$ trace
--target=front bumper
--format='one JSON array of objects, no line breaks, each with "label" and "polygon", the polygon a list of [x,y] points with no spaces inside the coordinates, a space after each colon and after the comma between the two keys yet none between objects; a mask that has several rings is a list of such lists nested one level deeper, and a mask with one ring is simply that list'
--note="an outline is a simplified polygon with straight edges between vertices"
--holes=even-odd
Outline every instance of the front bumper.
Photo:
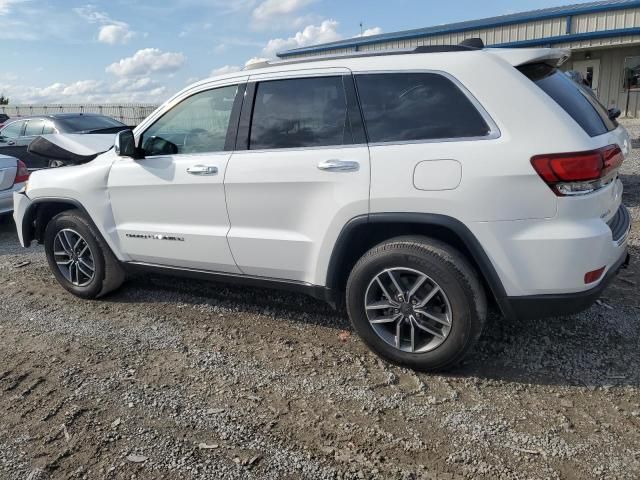
[{"label": "front bumper", "polygon": [[614,279],[620,270],[627,267],[630,262],[630,256],[625,245],[622,255],[612,266],[598,285],[588,290],[576,293],[547,295],[538,295],[506,298],[503,305],[507,307],[509,314],[522,319],[532,319],[563,316],[575,314],[590,308]]},{"label": "front bumper", "polygon": [[29,247],[31,243],[31,239],[27,241],[25,233],[29,231],[32,227],[28,219],[25,226],[25,216],[29,210],[32,204],[32,202],[26,194],[22,192],[15,192],[13,195],[13,215],[20,243],[24,247]]}]

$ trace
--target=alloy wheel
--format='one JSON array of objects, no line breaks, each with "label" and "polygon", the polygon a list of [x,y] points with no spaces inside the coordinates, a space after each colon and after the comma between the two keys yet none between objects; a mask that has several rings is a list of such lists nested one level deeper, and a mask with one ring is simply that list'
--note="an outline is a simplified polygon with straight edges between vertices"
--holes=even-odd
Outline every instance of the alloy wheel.
[{"label": "alloy wheel", "polygon": [[95,265],[93,253],[86,240],[77,232],[71,229],[62,229],[55,236],[53,248],[54,258],[59,270],[65,278],[69,282],[76,286],[83,287],[91,283],[95,276]]},{"label": "alloy wheel", "polygon": [[395,348],[407,353],[424,353],[435,349],[445,341],[451,331],[452,321],[452,309],[447,295],[435,281],[427,275],[416,270],[402,267],[386,269],[375,276],[368,286],[365,296],[365,308],[367,317],[375,333],[384,341]]}]

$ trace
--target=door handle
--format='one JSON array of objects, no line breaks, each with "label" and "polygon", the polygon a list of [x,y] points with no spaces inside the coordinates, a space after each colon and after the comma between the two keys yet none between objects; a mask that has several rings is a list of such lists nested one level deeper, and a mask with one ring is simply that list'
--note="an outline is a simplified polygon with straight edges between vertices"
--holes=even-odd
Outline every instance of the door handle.
[{"label": "door handle", "polygon": [[325,171],[336,172],[359,171],[359,164],[357,161],[343,160],[332,159],[321,162],[317,165],[318,169]]},{"label": "door handle", "polygon": [[218,174],[218,166],[213,166],[197,165],[186,169],[189,174],[201,176],[212,176]]}]

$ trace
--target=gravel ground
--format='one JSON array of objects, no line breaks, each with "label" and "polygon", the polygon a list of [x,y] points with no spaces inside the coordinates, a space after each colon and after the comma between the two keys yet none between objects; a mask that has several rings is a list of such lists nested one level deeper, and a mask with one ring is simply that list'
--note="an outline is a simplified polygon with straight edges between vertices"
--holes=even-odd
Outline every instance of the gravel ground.
[{"label": "gravel ground", "polygon": [[[20,250],[10,219],[0,226],[0,479],[105,478],[109,479],[398,478],[414,479],[503,478],[640,478],[640,293],[640,270],[634,263],[605,293],[600,304],[575,317],[527,322],[491,316],[478,348],[457,370],[446,375],[426,375],[387,365],[369,352],[351,331],[346,319],[315,300],[292,294],[157,277],[133,279],[119,292],[97,302],[81,301],[64,292],[49,273],[42,249]],[[640,149],[624,164],[625,200],[636,222],[630,241],[632,253],[640,258]],[[628,125],[636,139],[640,136],[639,123]]]}]

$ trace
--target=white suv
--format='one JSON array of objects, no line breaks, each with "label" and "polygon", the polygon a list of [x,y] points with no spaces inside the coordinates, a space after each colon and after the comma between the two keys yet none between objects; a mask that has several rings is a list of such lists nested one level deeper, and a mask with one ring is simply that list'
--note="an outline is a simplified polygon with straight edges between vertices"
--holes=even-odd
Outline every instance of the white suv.
[{"label": "white suv", "polygon": [[631,147],[628,133],[588,90],[576,84],[557,68],[569,55],[558,49],[489,49],[448,46],[271,63],[196,83],[173,97],[134,130],[118,133],[115,147],[84,165],[34,173],[25,191],[15,195],[15,217],[22,245],[43,242],[52,272],[64,288],[83,298],[97,298],[120,286],[129,271],[153,271],[300,290],[339,306],[344,301],[355,330],[374,351],[388,360],[420,370],[443,370],[460,360],[481,334],[489,303],[495,303],[505,317],[564,315],[587,308],[628,259],[626,240],[630,227],[629,214],[621,203],[622,189],[617,170]]}]

